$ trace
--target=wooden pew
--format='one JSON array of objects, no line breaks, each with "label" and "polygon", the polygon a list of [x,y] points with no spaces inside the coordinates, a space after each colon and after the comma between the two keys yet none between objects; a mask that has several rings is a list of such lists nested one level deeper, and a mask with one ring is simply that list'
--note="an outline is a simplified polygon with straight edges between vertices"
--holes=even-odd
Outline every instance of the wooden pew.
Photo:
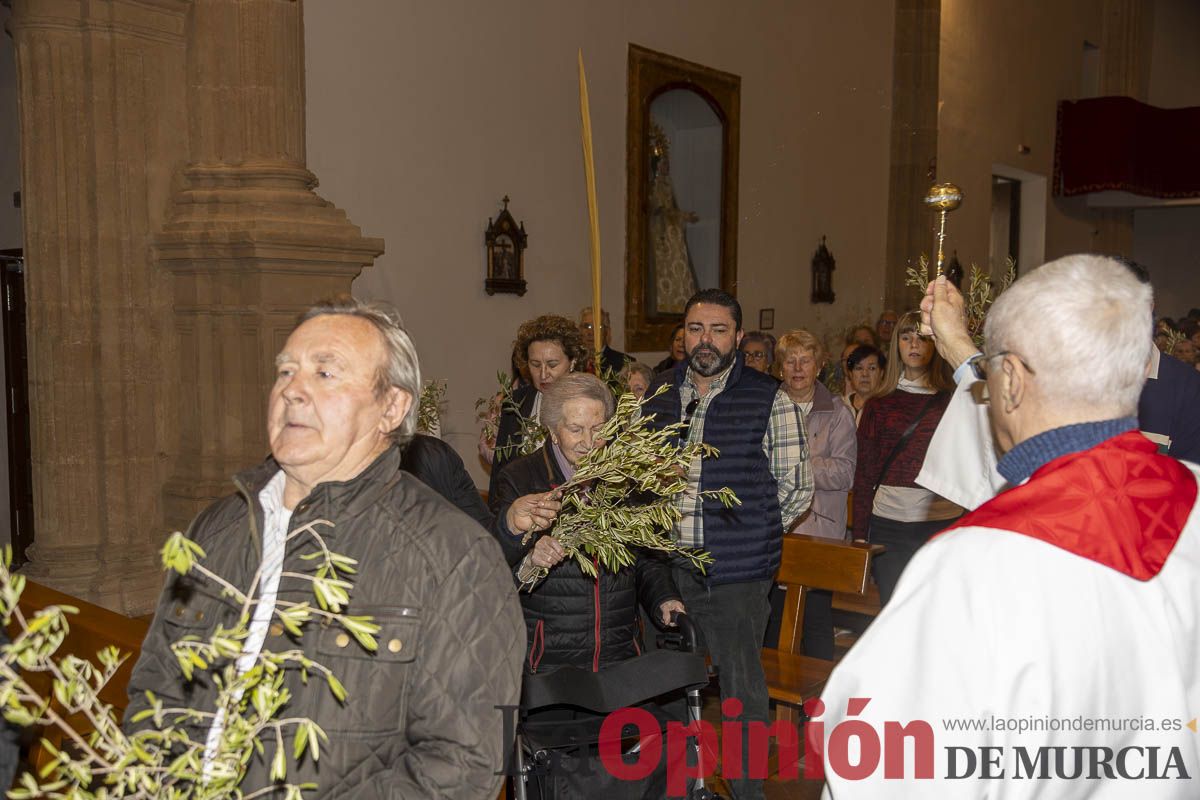
[{"label": "wooden pew", "polygon": [[[881,609],[878,589],[872,580],[868,580],[867,588],[862,592],[835,592],[833,596],[833,609],[840,611],[845,611],[872,617],[877,616]],[[847,498],[847,531],[852,530],[853,520],[853,492],[850,491]]]},{"label": "wooden pew", "polygon": [[883,550],[882,546],[863,543],[852,544],[805,535],[789,534],[783,537],[783,555],[777,582],[788,586],[778,649],[763,648],[761,657],[771,699],[778,701],[778,718],[794,721],[796,716],[794,709],[820,693],[834,666],[834,662],[803,656],[801,648],[801,636],[807,589],[819,589],[861,595],[866,591],[871,556]]},{"label": "wooden pew", "polygon": [[[149,619],[133,619],[28,580],[18,605],[28,621],[36,612],[51,605],[69,605],[79,609],[79,614],[68,614],[69,633],[57,652],[58,656],[70,654],[87,659],[97,666],[96,652],[112,644],[129,657],[100,693],[101,701],[111,705],[119,720],[127,704],[127,686],[149,624]],[[51,761],[51,756],[41,743],[44,738],[56,747],[61,747],[64,738],[58,730],[40,729],[34,731],[28,762],[36,771]],[[44,673],[26,673],[24,677],[33,688],[47,695],[51,692],[51,679]],[[86,720],[78,715],[69,718],[75,730],[86,735],[91,729]],[[7,628],[10,638],[16,635],[15,621]],[[503,784],[497,800],[506,800],[506,788]],[[55,701],[54,707],[61,708]]]},{"label": "wooden pew", "polygon": [[[69,631],[57,652],[57,656],[72,655],[87,659],[99,668],[96,652],[114,644],[127,659],[99,695],[103,702],[112,706],[119,720],[127,704],[127,685],[149,623],[145,620],[131,619],[112,611],[28,580],[18,606],[28,621],[38,611],[52,605],[65,605],[79,608],[79,614],[67,614]],[[40,742],[44,738],[57,747],[62,746],[63,736],[57,729],[38,729],[34,733],[28,762],[37,770],[52,759]],[[52,694],[52,681],[48,673],[24,673],[25,680],[45,697]],[[92,729],[82,714],[69,718],[75,730],[86,735]],[[15,637],[18,630],[14,621],[8,628],[9,637]],[[52,707],[62,710],[56,701]]]}]

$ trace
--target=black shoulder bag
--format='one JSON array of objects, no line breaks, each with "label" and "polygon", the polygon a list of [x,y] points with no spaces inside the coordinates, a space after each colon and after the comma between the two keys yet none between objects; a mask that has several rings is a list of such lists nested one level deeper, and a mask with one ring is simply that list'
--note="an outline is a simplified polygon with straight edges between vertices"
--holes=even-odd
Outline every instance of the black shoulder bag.
[{"label": "black shoulder bag", "polygon": [[876,492],[886,476],[893,462],[911,438],[921,420],[926,414],[940,393],[934,393],[929,395],[927,400],[921,408],[916,416],[903,433],[885,460],[878,477],[872,490],[872,495]]}]

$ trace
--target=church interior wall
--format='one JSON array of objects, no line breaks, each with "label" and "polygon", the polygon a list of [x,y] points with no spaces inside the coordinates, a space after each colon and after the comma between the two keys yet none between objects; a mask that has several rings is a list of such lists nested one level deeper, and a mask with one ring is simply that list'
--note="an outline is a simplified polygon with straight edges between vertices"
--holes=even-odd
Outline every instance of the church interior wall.
[{"label": "church interior wall", "polygon": [[[1200,205],[1139,209],[1134,214],[1133,257],[1149,269],[1156,292],[1156,312],[1176,318],[1194,307],[1200,307]],[[1165,108],[1200,106],[1200,50],[1195,44],[1200,33],[1200,4],[1192,0],[1156,0],[1154,11],[1154,44],[1152,52],[1148,103]]]},{"label": "church interior wall", "polygon": [[1177,318],[1185,315],[1192,308],[1200,307],[1200,206],[1141,209],[1134,212],[1134,245],[1133,258],[1148,269],[1155,290],[1156,314]]},{"label": "church interior wall", "polygon": [[[367,235],[384,237],[387,251],[355,282],[356,295],[393,302],[401,310],[418,346],[424,378],[449,382],[443,430],[480,483],[474,401],[495,391],[495,371],[507,368],[513,334],[521,321],[550,311],[574,317],[590,299],[587,215],[581,154],[576,51],[582,45],[587,68],[597,173],[605,306],[613,316],[613,346],[623,350],[626,59],[631,42],[741,76],[740,200],[738,292],[749,329],[757,327],[760,308],[775,308],[775,334],[802,324],[824,334],[880,312],[886,236],[893,4],[869,0],[832,4],[769,2],[732,6],[725,2],[531,2],[497,6],[459,0],[435,3],[311,0],[305,4],[308,164],[321,181],[321,193],[351,214]],[[507,193],[512,213],[530,234],[525,261],[527,295],[485,295],[483,230]],[[835,305],[811,305],[811,258],[824,234],[837,261]],[[643,354],[652,364],[662,355]]]},{"label": "church interior wall", "polygon": [[[943,0],[942,9],[941,54],[939,72],[938,180],[956,183],[964,192],[963,206],[949,216],[947,249],[956,250],[962,263],[987,266],[991,223],[991,176],[999,172],[1049,180],[1052,176],[1058,100],[1080,98],[1084,71],[1084,42],[1100,42],[1102,3],[1095,0],[1066,0],[1054,3],[1022,0]],[[1034,267],[1043,260],[1093,249],[1094,228],[1082,199],[1048,198],[1046,202],[1043,258],[1018,267]]]},{"label": "church interior wall", "polygon": [[1174,108],[1200,105],[1200,49],[1195,45],[1200,34],[1200,4],[1192,0],[1154,0],[1153,43],[1147,103],[1166,108]]}]

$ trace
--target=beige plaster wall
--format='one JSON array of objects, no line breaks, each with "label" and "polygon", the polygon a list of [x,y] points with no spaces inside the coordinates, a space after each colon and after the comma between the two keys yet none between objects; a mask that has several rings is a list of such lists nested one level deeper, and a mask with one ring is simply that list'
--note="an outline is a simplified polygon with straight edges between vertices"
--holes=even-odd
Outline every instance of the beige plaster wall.
[{"label": "beige plaster wall", "polygon": [[1200,206],[1153,209],[1140,209],[1134,212],[1134,242],[1133,258],[1148,268],[1155,291],[1156,313],[1174,318],[1184,316],[1190,309],[1200,307]]},{"label": "beige plaster wall", "polygon": [[1148,102],[1153,105],[1170,108],[1200,105],[1200,47],[1196,46],[1200,38],[1200,3],[1195,0],[1154,0],[1153,36],[1154,42],[1152,54]]},{"label": "beige plaster wall", "polygon": [[[938,178],[958,184],[966,196],[962,207],[950,216],[948,248],[956,249],[963,264],[988,262],[991,180],[995,165],[1050,179],[1053,167],[1057,101],[1081,96],[1083,41],[1101,42],[1101,0],[943,0],[939,89]],[[1088,219],[1083,200],[1046,198],[1044,260],[1093,248],[1095,226]],[[1027,156],[1017,152],[1021,144],[1031,148]]]},{"label": "beige plaster wall", "polygon": [[[1155,288],[1158,313],[1174,317],[1200,306],[1200,206],[1137,210],[1134,216],[1134,257],[1149,268]],[[1195,46],[1200,39],[1200,3],[1195,0],[1156,0],[1154,11],[1154,44],[1152,53],[1149,92],[1149,103],[1166,108],[1200,106],[1200,47]]]},{"label": "beige plaster wall", "polygon": [[[603,298],[616,326],[612,343],[620,349],[623,337],[625,98],[627,44],[633,42],[742,76],[739,260],[739,291],[749,326],[756,327],[760,307],[774,307],[776,333],[801,324],[828,330],[880,309],[885,241],[891,82],[893,4],[879,0],[855,0],[834,4],[774,2],[522,0],[510,3],[307,0],[306,12],[308,165],[321,178],[321,194],[347,210],[362,229],[386,240],[386,253],[354,285],[359,296],[389,299],[401,309],[417,342],[425,377],[449,380],[445,433],[481,482],[475,451],[474,400],[495,390],[494,372],[507,366],[512,335],[520,321],[547,311],[574,315],[590,298],[585,195],[580,151],[576,50],[583,47],[589,79],[605,275]],[[482,232],[506,193],[529,234],[525,297],[485,295]],[[810,259],[824,233],[837,260],[835,306],[811,306]]]}]

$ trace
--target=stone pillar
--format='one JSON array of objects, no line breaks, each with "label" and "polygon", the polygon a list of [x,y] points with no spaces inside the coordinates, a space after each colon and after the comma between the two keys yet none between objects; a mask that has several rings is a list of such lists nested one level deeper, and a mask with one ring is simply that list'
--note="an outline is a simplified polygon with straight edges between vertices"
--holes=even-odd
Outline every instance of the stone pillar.
[{"label": "stone pillar", "polygon": [[187,1],[165,0],[15,0],[10,25],[17,57],[25,235],[35,543],[23,572],[31,578],[108,607],[134,614],[147,610],[161,580],[155,549],[162,536],[161,481],[167,470],[177,416],[169,389],[175,352],[169,277],[156,268],[150,250],[151,235],[160,228],[169,195],[172,167],[186,157],[187,115],[181,88],[185,82]]},{"label": "stone pillar", "polygon": [[174,311],[179,340],[179,458],[163,492],[168,527],[181,529],[204,505],[232,490],[229,476],[266,455],[265,412],[274,358],[302,309],[324,295],[350,291],[352,279],[383,250],[382,240],[365,238],[341,211],[315,194],[316,178],[305,168],[304,61],[301,4],[292,0],[197,0],[193,9],[187,76],[190,139],[189,162],[183,169],[168,221],[156,241],[158,263],[175,275]]},{"label": "stone pillar", "polygon": [[937,154],[938,128],[938,98],[941,0],[897,0],[895,14],[894,61],[887,241],[884,292],[885,305],[900,312],[913,307],[919,298],[915,289],[905,286],[905,268],[910,261],[915,263],[920,254],[930,255],[933,242],[932,216],[921,201],[932,182],[929,173]]},{"label": "stone pillar", "polygon": [[25,572],[31,578],[130,615],[150,611],[162,579],[156,552],[167,531],[184,527],[198,509],[230,489],[229,475],[266,455],[265,402],[273,358],[300,310],[321,295],[350,290],[351,280],[383,250],[381,240],[364,238],[343,213],[314,193],[316,178],[305,168],[302,4],[293,0],[15,0],[10,24],[17,56],[27,277],[35,540]]}]

